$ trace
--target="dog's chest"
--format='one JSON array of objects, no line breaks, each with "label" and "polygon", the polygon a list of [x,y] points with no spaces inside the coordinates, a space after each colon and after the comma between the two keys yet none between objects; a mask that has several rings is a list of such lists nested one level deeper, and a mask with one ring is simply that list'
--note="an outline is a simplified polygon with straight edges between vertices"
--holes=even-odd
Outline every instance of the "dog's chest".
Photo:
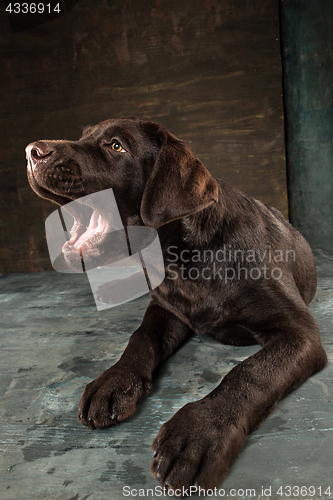
[{"label": "dog's chest", "polygon": [[[226,306],[220,286],[215,291],[216,282],[200,279],[191,279],[186,276],[186,269],[178,269],[174,266],[171,273],[166,266],[166,275],[162,284],[152,291],[151,295],[152,299],[162,307],[172,313],[198,333],[208,333],[219,324],[222,326],[225,323],[227,315]],[[194,266],[187,269],[191,273],[191,268],[194,277]]]}]

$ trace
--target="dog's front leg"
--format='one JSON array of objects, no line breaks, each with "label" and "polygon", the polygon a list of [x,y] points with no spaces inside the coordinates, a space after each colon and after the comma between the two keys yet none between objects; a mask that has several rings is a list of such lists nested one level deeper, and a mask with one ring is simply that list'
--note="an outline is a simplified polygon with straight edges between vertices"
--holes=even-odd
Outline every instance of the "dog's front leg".
[{"label": "dog's front leg", "polygon": [[276,329],[268,332],[267,341],[262,349],[233,368],[214,391],[199,401],[187,404],[182,408],[167,422],[163,424],[152,446],[154,457],[151,469],[152,474],[162,485],[178,491],[196,484],[204,489],[217,487],[226,474],[231,462],[242,447],[246,436],[263,422],[264,418],[273,410],[276,403],[285,393],[299,385],[312,374],[325,366],[327,359],[320,342],[319,331],[314,318],[310,312],[304,322],[303,327],[290,319]]},{"label": "dog's front leg", "polygon": [[146,312],[141,326],[132,334],[129,343],[119,361],[113,366],[101,374],[97,378],[87,385],[82,395],[79,405],[78,420],[90,428],[101,428],[113,425],[126,419],[135,411],[136,405],[143,395],[150,391],[152,380],[152,374],[156,367],[170,356],[193,331],[172,314],[155,304],[151,303]]}]

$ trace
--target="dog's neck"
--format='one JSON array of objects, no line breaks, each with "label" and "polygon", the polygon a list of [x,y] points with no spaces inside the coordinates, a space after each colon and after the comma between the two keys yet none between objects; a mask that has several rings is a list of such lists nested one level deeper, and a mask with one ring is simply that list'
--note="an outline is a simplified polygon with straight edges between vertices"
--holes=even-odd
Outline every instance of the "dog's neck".
[{"label": "dog's neck", "polygon": [[179,220],[182,241],[183,240],[188,246],[195,247],[203,244],[209,246],[217,235],[220,242],[227,244],[232,237],[234,229],[242,219],[246,219],[247,211],[247,202],[250,196],[242,193],[228,184],[216,178],[219,186],[219,200],[206,208]]},{"label": "dog's neck", "polygon": [[158,228],[158,232],[162,248],[169,245],[171,240],[172,241],[182,246],[190,247],[194,248],[203,244],[208,246],[210,243],[221,229],[223,219],[220,202],[218,202],[198,212],[173,221]]},{"label": "dog's neck", "polygon": [[222,219],[220,202],[217,202],[199,212],[188,216],[181,219],[182,234],[182,238],[189,246],[197,246],[201,241],[201,244],[208,245],[216,235],[217,232],[221,230]]}]

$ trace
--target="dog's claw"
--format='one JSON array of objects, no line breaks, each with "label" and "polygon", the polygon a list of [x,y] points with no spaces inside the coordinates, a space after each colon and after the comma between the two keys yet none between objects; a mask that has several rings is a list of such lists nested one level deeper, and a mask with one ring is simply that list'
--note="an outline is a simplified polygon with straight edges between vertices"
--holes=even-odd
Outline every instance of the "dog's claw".
[{"label": "dog's claw", "polygon": [[115,365],[108,369],[87,385],[84,390],[80,400],[78,413],[80,422],[88,427],[103,428],[115,425],[123,421],[133,413],[138,402],[145,395],[144,384],[145,380],[149,381],[148,377],[141,375],[141,373],[135,373],[132,368],[128,366],[120,360]]}]

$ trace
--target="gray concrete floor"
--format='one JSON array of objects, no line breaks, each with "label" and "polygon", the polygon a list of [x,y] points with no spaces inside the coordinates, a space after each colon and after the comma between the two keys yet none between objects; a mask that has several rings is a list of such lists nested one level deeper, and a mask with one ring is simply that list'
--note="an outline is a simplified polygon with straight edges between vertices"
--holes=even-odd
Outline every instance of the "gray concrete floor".
[{"label": "gray concrete floor", "polygon": [[[256,351],[256,346],[238,348],[222,345],[207,337],[196,336],[184,345],[162,368],[150,395],[141,402],[137,411],[130,419],[114,428],[89,431],[76,420],[77,405],[84,386],[119,358],[133,330],[140,324],[149,299],[145,297],[113,309],[97,312],[86,275],[67,275],[54,272],[48,273],[5,275],[0,278],[1,323],[0,328],[1,363],[1,415],[0,446],[1,452],[0,499],[105,500],[127,498],[168,498],[155,489],[157,484],[150,474],[151,452],[150,446],[162,423],[171,417],[181,406],[208,393],[233,366]],[[319,278],[318,291],[311,308],[318,321],[330,362],[327,368],[314,376],[280,402],[277,409],[260,428],[251,434],[221,487],[230,498],[277,499],[333,499],[333,435],[332,378],[333,268],[333,259],[320,252],[316,252]]]}]

